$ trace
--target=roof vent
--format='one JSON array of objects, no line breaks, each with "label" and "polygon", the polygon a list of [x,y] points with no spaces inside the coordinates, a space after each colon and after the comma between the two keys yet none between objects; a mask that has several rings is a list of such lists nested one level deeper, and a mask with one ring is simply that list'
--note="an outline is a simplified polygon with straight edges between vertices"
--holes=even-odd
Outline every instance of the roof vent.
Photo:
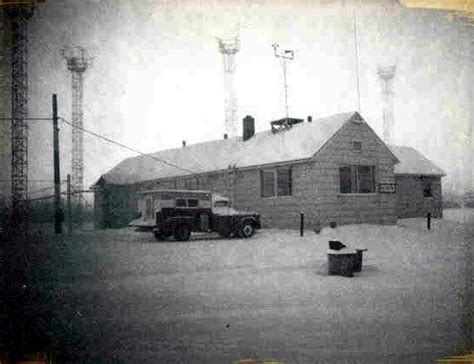
[{"label": "roof vent", "polygon": [[274,133],[284,130],[289,130],[294,125],[300,123],[304,121],[304,119],[288,118],[285,118],[281,119],[270,122],[271,126],[271,130],[273,134]]}]

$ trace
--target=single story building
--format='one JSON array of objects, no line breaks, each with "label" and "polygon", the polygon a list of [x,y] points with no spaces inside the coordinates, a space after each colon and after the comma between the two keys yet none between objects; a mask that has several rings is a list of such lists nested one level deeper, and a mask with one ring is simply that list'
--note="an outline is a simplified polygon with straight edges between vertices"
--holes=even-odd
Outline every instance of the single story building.
[{"label": "single story building", "polygon": [[243,136],[200,143],[162,151],[144,156],[133,157],[124,160],[101,177],[94,185],[96,227],[101,228],[124,226],[138,215],[137,200],[139,191],[154,189],[201,189],[210,190],[230,198],[237,209],[260,212],[263,227],[298,228],[300,211],[304,212],[307,227],[325,226],[333,222],[337,224],[363,223],[382,224],[395,224],[398,217],[421,216],[431,211],[434,217],[440,217],[442,213],[441,178],[444,174],[441,170],[415,150],[409,147],[387,146],[357,112],[348,112],[316,120],[282,119],[271,123],[271,130],[255,133],[254,119],[248,116],[243,120]]}]

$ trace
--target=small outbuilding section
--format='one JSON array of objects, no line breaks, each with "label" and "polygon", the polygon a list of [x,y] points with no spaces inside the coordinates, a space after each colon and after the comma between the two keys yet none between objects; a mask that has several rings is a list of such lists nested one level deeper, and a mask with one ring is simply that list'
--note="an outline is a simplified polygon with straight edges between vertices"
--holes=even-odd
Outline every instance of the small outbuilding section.
[{"label": "small outbuilding section", "polygon": [[442,187],[441,178],[446,175],[440,168],[413,148],[405,146],[391,146],[390,148],[400,161],[395,167],[395,174],[397,201],[397,214],[398,218],[404,218],[425,216],[430,212],[432,217],[442,218]]}]

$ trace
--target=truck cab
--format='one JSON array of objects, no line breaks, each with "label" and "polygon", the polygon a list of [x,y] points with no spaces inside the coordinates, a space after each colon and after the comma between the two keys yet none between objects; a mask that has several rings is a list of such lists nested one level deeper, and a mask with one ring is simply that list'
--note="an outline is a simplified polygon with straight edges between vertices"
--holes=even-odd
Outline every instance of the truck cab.
[{"label": "truck cab", "polygon": [[232,235],[247,238],[251,237],[260,226],[260,215],[255,212],[244,212],[236,210],[232,207],[230,199],[208,191],[184,190],[155,190],[143,192],[139,202],[139,207],[141,214],[141,218],[132,222],[129,225],[152,231],[158,240],[163,240],[172,236],[179,241],[185,241],[189,239],[192,232],[216,232],[225,238]]}]

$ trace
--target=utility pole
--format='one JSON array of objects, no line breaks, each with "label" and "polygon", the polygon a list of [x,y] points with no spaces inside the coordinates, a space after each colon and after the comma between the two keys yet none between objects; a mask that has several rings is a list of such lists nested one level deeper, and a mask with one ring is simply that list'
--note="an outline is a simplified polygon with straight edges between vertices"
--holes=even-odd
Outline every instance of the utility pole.
[{"label": "utility pole", "polygon": [[73,228],[72,214],[71,197],[71,177],[69,173],[67,176],[67,230],[68,234],[72,234]]},{"label": "utility pole", "polygon": [[59,131],[58,124],[57,101],[57,95],[53,94],[52,102],[53,116],[53,151],[54,173],[54,208],[55,234],[62,234],[62,216],[60,196],[61,192],[60,189],[60,168],[59,145]]},{"label": "utility pole", "polygon": [[273,44],[272,46],[274,50],[274,53],[275,57],[280,58],[282,65],[283,69],[284,81],[285,106],[286,117],[286,121],[285,126],[288,127],[289,116],[288,95],[287,71],[287,61],[289,60],[293,60],[294,58],[294,51],[292,50],[283,50],[282,52],[278,52],[279,45],[277,44]]}]

